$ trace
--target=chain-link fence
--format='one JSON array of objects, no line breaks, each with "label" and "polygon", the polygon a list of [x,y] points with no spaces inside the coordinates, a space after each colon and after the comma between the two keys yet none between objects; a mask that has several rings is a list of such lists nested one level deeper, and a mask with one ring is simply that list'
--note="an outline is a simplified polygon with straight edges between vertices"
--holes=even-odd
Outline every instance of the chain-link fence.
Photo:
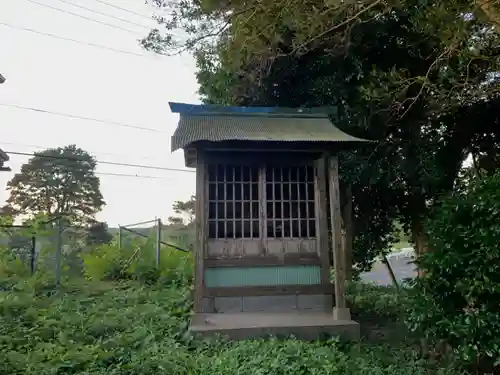
[{"label": "chain-link fence", "polygon": [[93,226],[71,224],[65,218],[61,217],[47,222],[30,225],[0,225],[0,278],[25,278],[33,276],[45,277],[58,285],[71,278],[82,278],[108,280],[123,278],[174,279],[192,277],[192,257],[190,251],[170,242],[163,241],[161,220],[157,219],[149,222],[155,225],[149,228],[130,228],[130,226],[120,226],[118,232],[114,235],[105,229]]}]

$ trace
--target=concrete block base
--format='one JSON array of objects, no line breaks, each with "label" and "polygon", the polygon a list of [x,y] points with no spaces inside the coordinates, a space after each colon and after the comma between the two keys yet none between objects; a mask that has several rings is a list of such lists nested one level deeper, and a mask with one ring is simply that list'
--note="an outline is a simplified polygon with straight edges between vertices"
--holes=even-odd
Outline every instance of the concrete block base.
[{"label": "concrete block base", "polygon": [[285,312],[283,313],[299,311],[331,312],[332,304],[332,295],[315,294],[313,295],[303,294],[296,295],[253,296],[216,297],[202,298],[201,313],[228,313],[251,312],[272,312],[270,313]]},{"label": "concrete block base", "polygon": [[340,308],[334,307],[333,310],[333,318],[336,320],[341,320],[339,321],[347,320],[351,320],[351,316],[349,308]]},{"label": "concrete block base", "polygon": [[236,313],[194,314],[190,327],[191,333],[205,337],[220,335],[233,340],[240,340],[273,336],[287,336],[292,335],[301,340],[316,340],[324,335],[337,336],[349,340],[360,340],[360,328],[358,323],[350,320],[336,320],[331,313],[323,312],[295,312],[281,313],[259,312],[242,312]]}]

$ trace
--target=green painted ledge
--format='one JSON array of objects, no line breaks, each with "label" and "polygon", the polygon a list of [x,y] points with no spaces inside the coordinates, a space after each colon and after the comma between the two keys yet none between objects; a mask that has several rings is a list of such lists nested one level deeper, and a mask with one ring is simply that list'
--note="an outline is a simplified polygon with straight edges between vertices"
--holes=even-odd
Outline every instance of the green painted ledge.
[{"label": "green painted ledge", "polygon": [[207,287],[226,287],[249,286],[297,285],[311,285],[320,284],[320,266],[316,265],[302,265],[300,266],[272,266],[250,267],[232,267],[206,268],[204,275],[204,282]]}]

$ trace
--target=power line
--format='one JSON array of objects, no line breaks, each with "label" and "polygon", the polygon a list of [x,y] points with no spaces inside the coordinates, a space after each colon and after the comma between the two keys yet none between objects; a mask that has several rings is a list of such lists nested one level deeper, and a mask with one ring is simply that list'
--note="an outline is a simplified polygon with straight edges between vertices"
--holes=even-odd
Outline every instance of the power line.
[{"label": "power line", "polygon": [[[148,58],[148,56],[143,54],[122,50],[110,47],[103,45],[86,42],[75,39],[62,36],[54,34],[44,32],[28,28],[21,27],[9,24],[4,22],[0,22],[0,26],[1,25],[15,29],[29,32],[62,40],[84,45],[102,49],[107,50],[118,53],[135,56],[139,57]],[[166,54],[158,53],[160,55],[164,55]]]},{"label": "power line", "polygon": [[63,3],[65,3],[75,7],[79,8],[101,15],[127,23],[133,25],[145,28],[151,30],[151,27],[141,24],[122,18],[111,15],[104,12],[102,12],[77,4],[71,2],[66,0],[57,0]]},{"label": "power line", "polygon": [[93,0],[95,1],[106,5],[135,15],[151,20],[152,18],[148,16],[132,11],[128,9],[117,6],[118,5],[111,4],[105,1],[101,0]]},{"label": "power line", "polygon": [[46,4],[39,2],[35,0],[25,0],[27,1],[44,7],[64,13],[70,15],[103,25],[124,31],[128,32],[133,34],[142,36],[134,31],[118,26],[101,21],[75,13],[63,10],[63,9]]},{"label": "power line", "polygon": [[53,111],[37,108],[5,103],[0,103],[0,106],[25,110],[54,115],[83,120],[118,126],[148,131],[155,132],[164,133],[157,129],[149,128],[136,125],[128,124],[116,121],[99,119],[97,118],[88,117]]},{"label": "power line", "polygon": [[155,180],[173,180],[170,178],[163,177],[157,176],[140,175],[128,174],[114,173],[106,172],[95,172],[95,174],[100,175],[110,176],[119,177],[128,177],[139,178]]},{"label": "power line", "polygon": [[[111,172],[95,172],[95,174],[108,176],[123,177],[130,177],[147,179],[164,180],[170,180],[172,179],[168,177],[156,176],[143,175],[133,174],[113,173]],[[23,145],[26,146],[40,148],[46,149],[49,147],[45,147],[33,145],[26,145],[27,144]],[[2,144],[6,144],[15,145],[17,144],[15,143],[7,142],[1,142]],[[108,152],[108,155],[120,156],[124,156],[125,155],[109,154]],[[17,145],[21,145],[22,144],[18,144]]]},{"label": "power line", "polygon": [[[141,164],[124,163],[107,161],[97,160],[95,161],[99,164],[103,164],[119,166],[131,167],[149,169],[169,171],[176,172],[184,172],[193,173],[193,170],[174,168]],[[86,161],[83,159],[68,156],[58,155],[43,155],[39,153],[30,153],[10,151],[4,151],[5,153],[13,155],[29,156],[33,156],[46,158],[51,159],[58,159],[76,161]]]},{"label": "power line", "polygon": [[[0,144],[5,145],[13,146],[17,146],[30,147],[39,149],[44,150],[54,147],[50,146],[45,146],[30,144],[21,143],[7,142],[2,141]],[[118,154],[99,151],[97,151],[87,150],[93,154],[100,154],[108,156],[123,157],[130,157],[130,155]],[[134,156],[135,158],[139,158],[145,160],[150,160],[154,158],[153,156],[137,156],[139,157]]]}]

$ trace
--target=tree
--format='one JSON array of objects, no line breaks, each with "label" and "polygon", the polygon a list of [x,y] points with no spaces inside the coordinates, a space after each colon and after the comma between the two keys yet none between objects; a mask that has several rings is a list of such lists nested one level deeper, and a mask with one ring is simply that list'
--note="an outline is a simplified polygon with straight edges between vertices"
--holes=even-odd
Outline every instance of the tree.
[{"label": "tree", "polygon": [[173,209],[176,214],[181,215],[181,218],[168,218],[173,223],[179,223],[179,219],[181,223],[187,220],[188,225],[194,223],[195,213],[195,206],[196,202],[195,200],[195,196],[191,196],[188,201],[175,201],[173,205]]},{"label": "tree", "polygon": [[7,188],[10,193],[7,203],[16,215],[33,217],[39,215],[46,215],[49,219],[63,214],[71,222],[87,223],[92,220],[95,214],[100,211],[105,204],[100,189],[100,179],[95,175],[96,161],[90,154],[74,145],[64,147],[44,150],[35,154],[7,184]]},{"label": "tree", "polygon": [[184,225],[184,219],[181,217],[180,217],[171,216],[167,218],[167,221],[169,225],[176,225],[174,226]]},{"label": "tree", "polygon": [[[169,0],[151,0],[155,5],[169,13],[156,18],[166,29],[166,33],[155,29],[142,42],[144,47],[158,51],[173,52],[185,49],[204,52],[210,47],[219,48],[218,42],[223,40],[226,59],[244,75],[245,65],[254,67],[252,74],[244,77],[258,83],[278,58],[304,55],[319,49],[326,50],[331,54],[344,55],[350,44],[355,42],[355,35],[368,24],[377,22],[395,16],[411,25],[411,29],[418,32],[422,37],[418,42],[425,42],[428,36],[440,41],[434,46],[436,54],[427,55],[430,66],[418,76],[418,80],[413,80],[401,71],[393,71],[390,77],[402,92],[413,86],[426,86],[430,91],[429,76],[447,66],[450,58],[461,55],[475,65],[479,56],[476,50],[469,49],[467,44],[474,39],[477,32],[471,25],[477,22],[481,25],[483,33],[499,31],[500,8],[495,0],[472,0],[460,2],[452,0],[427,1],[405,0],[394,1],[378,0],[366,0],[362,2],[326,2],[317,0],[307,1],[294,0],[267,2],[253,0],[242,2],[216,2],[209,0],[176,2]],[[181,28],[187,37],[181,38],[171,31]]]},{"label": "tree", "polygon": [[195,238],[194,227],[195,209],[196,203],[195,196],[191,196],[188,201],[175,201],[172,208],[178,216],[170,216],[167,220],[168,225],[167,230],[168,236],[176,243],[182,247],[191,249],[194,245]]},{"label": "tree", "polygon": [[[238,76],[229,64],[220,55],[198,54],[200,91],[208,102],[222,104],[261,105],[291,107],[336,106],[340,112],[333,119],[335,124],[356,135],[365,138],[379,139],[392,138],[392,142],[384,142],[375,148],[370,146],[341,155],[342,190],[344,198],[348,189],[354,197],[353,212],[353,222],[348,224],[350,240],[354,247],[353,261],[361,270],[369,268],[376,255],[381,251],[387,250],[393,240],[394,222],[399,217],[405,194],[404,181],[411,163],[404,164],[408,147],[400,128],[407,128],[411,122],[400,123],[400,127],[388,127],[387,117],[376,113],[381,111],[360,94],[359,87],[373,79],[369,73],[374,64],[382,69],[390,69],[389,60],[403,67],[418,67],[413,51],[399,47],[392,37],[399,30],[403,31],[406,25],[401,25],[396,19],[368,25],[365,31],[360,29],[359,45],[354,45],[347,57],[328,54],[321,50],[305,55],[277,60],[259,85]],[[401,34],[405,38],[417,37],[408,32]],[[366,61],[366,65],[360,65],[359,61]],[[419,153],[415,158],[429,153]],[[344,211],[344,223],[347,215]]]},{"label": "tree", "polygon": [[457,358],[473,367],[471,373],[497,373],[500,363],[499,339],[497,333],[500,326],[500,306],[497,301],[500,297],[500,249],[498,245],[500,238],[500,172],[483,178],[470,179],[465,186],[461,186],[454,192],[446,196],[434,207],[426,224],[433,251],[425,254],[418,259],[419,266],[426,271],[423,276],[413,283],[414,301],[408,320],[410,328],[431,339],[444,340],[452,349]]},{"label": "tree", "polygon": [[87,230],[86,237],[85,241],[87,245],[91,245],[106,244],[110,243],[113,237],[109,232],[107,223],[103,222],[97,222],[97,221],[90,225],[90,226]]},{"label": "tree", "polygon": [[[379,140],[379,146],[342,154],[343,192],[351,190],[354,197],[353,214],[354,257],[369,262],[373,254],[391,243],[396,218],[411,232],[419,254],[427,248],[423,222],[430,205],[442,194],[453,189],[461,165],[471,150],[481,153],[476,146],[484,134],[487,141],[481,141],[481,149],[494,156],[496,132],[490,122],[478,123],[470,114],[484,114],[485,103],[498,108],[497,97],[498,71],[500,60],[499,39],[478,1],[456,3],[449,0],[434,2],[408,0],[395,2],[379,1],[328,3],[318,1],[256,2],[213,2],[209,0],[176,3],[156,0],[157,5],[170,8],[174,17],[159,19],[169,29],[182,26],[189,37],[183,41],[164,39],[156,29],[143,43],[146,48],[174,51],[176,47],[191,49],[197,58],[200,91],[205,102],[230,105],[258,105],[291,107],[336,106],[340,111],[333,121],[340,127],[358,136]],[[483,163],[490,160],[495,164],[497,159],[483,158]]]}]

